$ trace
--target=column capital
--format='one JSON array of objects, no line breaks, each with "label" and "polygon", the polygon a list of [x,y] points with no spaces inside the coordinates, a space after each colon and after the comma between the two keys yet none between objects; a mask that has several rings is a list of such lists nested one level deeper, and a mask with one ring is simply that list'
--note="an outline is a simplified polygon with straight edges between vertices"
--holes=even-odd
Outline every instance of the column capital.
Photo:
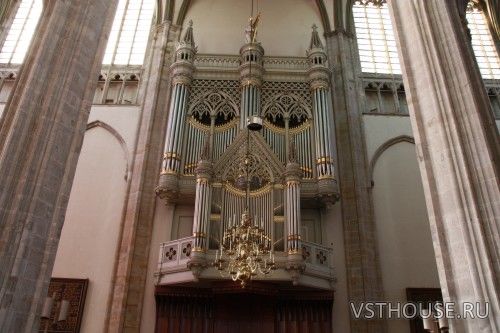
[{"label": "column capital", "polygon": [[213,164],[211,161],[207,160],[200,160],[197,165],[196,172],[196,177],[198,182],[205,182],[209,183],[211,181],[213,170]]},{"label": "column capital", "polygon": [[301,182],[302,175],[302,171],[299,163],[295,162],[290,162],[286,164],[285,179],[287,184],[288,184],[292,182],[299,183]]}]

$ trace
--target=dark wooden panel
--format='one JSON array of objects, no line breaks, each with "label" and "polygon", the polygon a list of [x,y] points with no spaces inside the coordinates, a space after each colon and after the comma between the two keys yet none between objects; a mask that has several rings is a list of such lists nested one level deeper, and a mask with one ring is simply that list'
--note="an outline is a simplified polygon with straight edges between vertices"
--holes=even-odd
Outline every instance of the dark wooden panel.
[{"label": "dark wooden panel", "polygon": [[[160,333],[199,333],[203,332],[232,333],[287,333],[291,332],[310,333],[330,333],[332,328],[331,315],[333,300],[333,292],[286,287],[252,282],[245,290],[235,283],[215,283],[208,288],[158,286],[156,290],[157,311],[156,332]],[[191,326],[186,326],[189,321]]]}]

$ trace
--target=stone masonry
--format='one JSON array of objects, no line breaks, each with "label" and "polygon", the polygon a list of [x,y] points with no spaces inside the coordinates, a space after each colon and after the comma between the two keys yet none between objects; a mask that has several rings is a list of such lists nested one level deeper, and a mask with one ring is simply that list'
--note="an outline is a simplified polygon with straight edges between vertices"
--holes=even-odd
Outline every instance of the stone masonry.
[{"label": "stone masonry", "polygon": [[38,332],[38,318],[47,290],[71,188],[105,47],[118,0],[104,1],[96,0],[64,1],[47,1],[40,24],[0,123],[0,230],[0,332]]},{"label": "stone masonry", "polygon": [[457,308],[465,302],[489,303],[490,314],[487,319],[452,320],[451,332],[500,332],[500,180],[500,142],[491,107],[456,3],[464,10],[463,1],[414,0],[400,1],[391,0],[389,4],[402,64],[403,75],[425,195],[439,274],[444,300],[458,303]]}]

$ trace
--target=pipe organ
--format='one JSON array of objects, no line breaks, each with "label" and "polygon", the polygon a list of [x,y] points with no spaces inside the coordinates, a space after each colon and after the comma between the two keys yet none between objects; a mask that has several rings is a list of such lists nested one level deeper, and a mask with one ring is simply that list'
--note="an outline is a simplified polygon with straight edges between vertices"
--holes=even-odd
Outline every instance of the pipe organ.
[{"label": "pipe organ", "polygon": [[334,125],[333,127],[331,107],[332,103],[329,90],[330,88],[330,73],[328,69],[325,65],[327,62],[327,57],[323,46],[318,34],[316,26],[313,26],[313,31],[309,49],[307,53],[310,63],[310,67],[308,73],[310,87],[313,97],[315,133],[316,167],[318,182],[319,193],[327,197],[333,195],[336,191],[336,184],[334,170],[333,147],[332,141]]},{"label": "pipe organ", "polygon": [[[190,24],[182,41],[178,44],[175,61],[172,67],[172,95],[166,133],[164,162],[157,191],[159,196],[174,204],[194,199],[193,235],[192,255],[188,265],[198,273],[208,265],[204,254],[219,247],[222,232],[239,222],[245,206],[245,188],[250,186],[249,205],[250,214],[256,217],[256,222],[272,240],[273,250],[288,255],[286,268],[296,275],[302,270],[304,260],[301,233],[301,206],[306,198],[309,205],[313,202],[317,208],[338,200],[334,166],[332,103],[330,96],[330,71],[327,66],[327,58],[316,29],[314,27],[304,68],[294,81],[266,80],[271,74],[265,72],[266,64],[263,47],[255,40],[241,47],[237,66],[230,68],[231,78],[211,78],[196,67],[197,49],[194,42],[192,26]],[[263,129],[259,132],[246,133],[247,116],[258,115],[263,119]],[[250,154],[246,162],[245,148],[249,139]]]},{"label": "pipe organ", "polygon": [[178,175],[180,171],[181,157],[181,151],[184,137],[183,132],[185,125],[185,117],[189,95],[189,87],[191,83],[194,70],[193,60],[197,50],[194,42],[192,24],[191,20],[182,42],[178,46],[176,50],[176,61],[171,65],[172,87],[172,91],[167,128],[162,169],[160,179],[160,187],[167,188],[171,190],[162,192],[171,197],[177,193],[178,183]]},{"label": "pipe organ", "polygon": [[240,50],[240,65],[239,69],[240,73],[241,91],[242,91],[241,102],[240,128],[244,129],[246,126],[246,119],[251,116],[255,115],[259,115],[260,111],[261,92],[262,79],[264,70],[262,64],[264,54],[264,50],[260,44],[261,43],[252,42],[244,45]]}]

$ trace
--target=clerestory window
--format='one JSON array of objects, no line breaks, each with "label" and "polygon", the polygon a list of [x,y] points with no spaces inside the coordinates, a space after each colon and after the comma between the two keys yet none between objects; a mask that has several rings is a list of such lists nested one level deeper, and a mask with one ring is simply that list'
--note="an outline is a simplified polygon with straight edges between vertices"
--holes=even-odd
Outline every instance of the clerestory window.
[{"label": "clerestory window", "polygon": [[355,0],[353,7],[353,16],[361,64],[361,68],[363,72],[391,74],[401,74],[401,71],[395,39],[389,12],[388,6],[385,0]]},{"label": "clerestory window", "polygon": [[[143,63],[152,22],[155,5],[155,0],[120,0],[118,6],[102,64],[111,65],[142,65]],[[0,51],[0,63],[9,64],[20,64],[23,62],[42,12],[43,6],[43,0],[22,0],[16,14],[5,41]]]},{"label": "clerestory window", "polygon": [[43,6],[42,0],[22,0],[17,11],[14,19],[0,52],[0,63],[7,64],[20,64],[23,62],[42,12]]},{"label": "clerestory window", "polygon": [[120,0],[118,6],[114,21],[103,60],[103,64],[108,65],[141,65],[143,64],[155,6],[155,0]]},{"label": "clerestory window", "polygon": [[500,79],[500,60],[499,55],[495,47],[492,36],[489,29],[486,17],[480,6],[477,2],[470,1],[468,5],[466,15],[468,26],[471,36],[473,50],[483,79]]}]

